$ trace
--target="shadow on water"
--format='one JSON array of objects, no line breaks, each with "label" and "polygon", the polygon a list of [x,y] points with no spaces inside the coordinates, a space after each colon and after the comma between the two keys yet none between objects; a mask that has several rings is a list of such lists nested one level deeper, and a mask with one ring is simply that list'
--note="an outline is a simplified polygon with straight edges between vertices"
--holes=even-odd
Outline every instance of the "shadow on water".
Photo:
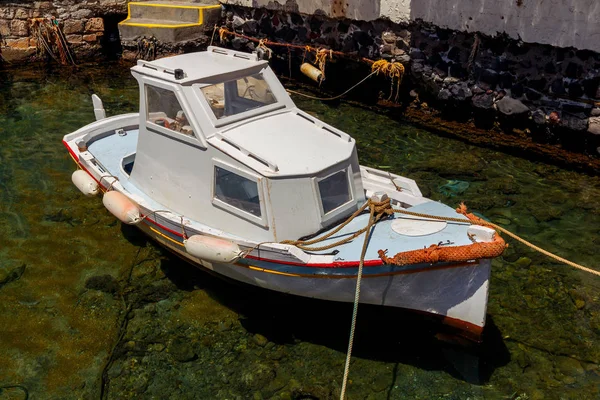
[{"label": "shadow on water", "polygon": [[[353,356],[374,361],[411,365],[427,371],[444,371],[468,383],[480,385],[488,382],[493,372],[510,361],[510,355],[499,330],[489,315],[483,337],[483,342],[479,344],[464,340],[447,342],[455,336],[444,335],[442,326],[414,313],[389,307],[360,305],[354,342]],[[352,313],[352,304],[326,301],[295,296],[258,288],[216,275],[197,268],[168,252],[164,251],[161,267],[167,278],[183,291],[204,290],[215,300],[237,313],[245,330],[251,334],[259,334],[279,345],[305,342],[324,346],[346,354]]]}]

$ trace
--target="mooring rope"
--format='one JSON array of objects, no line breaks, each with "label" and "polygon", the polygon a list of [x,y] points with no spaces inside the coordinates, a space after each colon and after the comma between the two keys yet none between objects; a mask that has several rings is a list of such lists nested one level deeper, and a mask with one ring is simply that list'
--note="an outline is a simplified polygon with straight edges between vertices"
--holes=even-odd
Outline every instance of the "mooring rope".
[{"label": "mooring rope", "polygon": [[376,207],[371,204],[369,222],[367,226],[359,263],[355,293],[352,318],[347,352],[342,385],[340,396],[340,400],[344,400],[345,396],[348,378],[354,339],[360,293],[362,277],[363,266],[370,235],[370,230],[377,220],[375,215]]},{"label": "mooring rope", "polygon": [[373,75],[377,73],[375,70],[368,75],[360,81],[344,92],[336,96],[327,98],[322,98],[314,96],[303,94],[303,93],[288,89],[286,89],[287,92],[304,97],[311,99],[323,101],[328,101],[335,100],[342,97],[360,85]]},{"label": "mooring rope", "polygon": [[456,211],[470,218],[476,219],[476,222],[472,221],[472,224],[487,226],[491,227],[506,234],[516,240],[538,252],[558,261],[575,268],[595,275],[600,277],[600,272],[568,260],[539,247],[498,225],[490,222],[485,221],[473,215],[467,213],[467,208],[463,202],[456,210]]}]

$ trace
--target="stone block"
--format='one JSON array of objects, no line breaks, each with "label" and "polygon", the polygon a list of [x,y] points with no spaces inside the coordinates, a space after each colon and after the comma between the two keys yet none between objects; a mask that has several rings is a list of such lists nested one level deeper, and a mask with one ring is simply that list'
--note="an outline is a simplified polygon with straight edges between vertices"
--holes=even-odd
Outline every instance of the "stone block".
[{"label": "stone block", "polygon": [[[31,11],[31,18],[37,18],[52,15],[60,15],[55,12],[55,8],[51,1],[39,1],[34,3],[33,8]],[[62,19],[65,17],[61,15]]]},{"label": "stone block", "polygon": [[382,33],[382,38],[385,44],[395,44],[397,40],[397,39],[396,35],[392,32],[391,31],[387,31]]},{"label": "stone block", "polygon": [[15,11],[14,8],[8,7],[0,7],[0,18],[7,19],[13,19]]},{"label": "stone block", "polygon": [[79,33],[83,33],[84,29],[84,22],[80,20],[78,20],[68,19],[63,22],[63,33],[66,35]]},{"label": "stone block", "polygon": [[78,44],[82,43],[83,38],[82,35],[75,34],[71,34],[66,36],[67,42],[71,44]]},{"label": "stone block", "polygon": [[11,34],[15,36],[28,36],[29,32],[29,29],[28,24],[26,20],[20,20],[14,19],[11,23]]},{"label": "stone block", "polygon": [[102,18],[90,18],[87,22],[85,26],[85,31],[88,32],[99,32],[104,31],[104,22]]},{"label": "stone block", "polygon": [[71,13],[71,17],[75,19],[89,18],[93,14],[91,10],[87,9],[81,9]]},{"label": "stone block", "polygon": [[21,8],[20,8],[16,10],[14,17],[16,19],[25,19],[29,18],[29,10]]},{"label": "stone block", "polygon": [[22,38],[20,39],[8,39],[7,38],[6,43],[9,48],[16,49],[26,49],[30,47],[29,42],[29,38]]},{"label": "stone block", "polygon": [[96,34],[86,34],[82,36],[83,41],[92,43],[97,41],[97,37]]},{"label": "stone block", "polygon": [[588,130],[588,120],[584,118],[580,117],[576,115],[572,115],[563,113],[562,117],[559,123],[562,127],[576,131],[584,131]]},{"label": "stone block", "polygon": [[51,1],[41,1],[43,2],[38,2],[34,3],[34,8],[39,9],[45,11],[47,11],[53,8],[53,5]]},{"label": "stone block", "polygon": [[495,103],[497,107],[499,112],[505,115],[520,115],[529,112],[529,108],[520,101],[506,96],[500,100]]},{"label": "stone block", "polygon": [[4,37],[10,35],[10,25],[8,20],[6,20],[0,19],[0,36]]},{"label": "stone block", "polygon": [[593,117],[589,118],[588,132],[595,135],[600,135],[600,117]]},{"label": "stone block", "polygon": [[6,60],[10,62],[19,62],[27,60],[30,57],[35,55],[36,51],[35,47],[22,48],[18,48],[4,47],[2,50],[2,57]]}]

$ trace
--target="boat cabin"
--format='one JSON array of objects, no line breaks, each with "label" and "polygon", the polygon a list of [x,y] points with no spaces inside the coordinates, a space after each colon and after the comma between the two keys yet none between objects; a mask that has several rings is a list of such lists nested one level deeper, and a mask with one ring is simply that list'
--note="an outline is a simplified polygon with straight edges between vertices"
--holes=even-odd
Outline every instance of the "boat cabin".
[{"label": "boat cabin", "polygon": [[131,70],[140,87],[139,133],[135,161],[130,172],[130,180],[151,198],[181,215],[236,236],[261,241],[278,241],[298,238],[318,231],[350,215],[365,201],[354,139],[348,135],[297,108],[267,63],[255,55],[209,46],[208,51],[181,55],[149,62],[141,61]]}]

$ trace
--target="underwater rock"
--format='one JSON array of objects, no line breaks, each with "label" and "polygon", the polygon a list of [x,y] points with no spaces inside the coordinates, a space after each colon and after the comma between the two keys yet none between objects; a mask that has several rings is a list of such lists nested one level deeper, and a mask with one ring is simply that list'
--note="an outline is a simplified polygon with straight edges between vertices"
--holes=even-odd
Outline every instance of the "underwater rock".
[{"label": "underwater rock", "polygon": [[224,332],[228,331],[232,329],[233,324],[231,320],[225,320],[223,321],[219,321],[218,326],[219,331]]},{"label": "underwater rock", "polygon": [[58,212],[45,215],[44,218],[45,221],[61,223],[66,223],[71,226],[81,225],[82,220],[75,218],[67,212],[64,212],[64,209],[60,209]]},{"label": "underwater rock", "polygon": [[556,368],[563,374],[571,377],[581,375],[585,373],[584,369],[579,361],[573,358],[569,357],[559,356],[556,361]]},{"label": "underwater rock", "polygon": [[105,275],[101,275],[93,276],[87,279],[85,283],[85,288],[113,294],[118,292],[119,288],[119,285],[117,281],[113,276],[107,274]]},{"label": "underwater rock", "polygon": [[175,360],[182,363],[189,362],[195,360],[198,356],[191,347],[189,342],[179,338],[177,338],[168,346],[168,351]]},{"label": "underwater rock", "polygon": [[265,347],[267,344],[268,343],[268,339],[264,336],[260,334],[255,334],[252,339],[254,342],[256,344],[261,347]]},{"label": "underwater rock", "polygon": [[507,218],[501,217],[497,217],[493,219],[493,222],[500,225],[510,225],[511,223],[511,221]]},{"label": "underwater rock", "polygon": [[569,295],[575,306],[579,310],[584,308],[586,304],[584,296],[576,290],[575,289],[571,289],[570,291],[569,289]]},{"label": "underwater rock", "polygon": [[391,384],[393,384],[393,379],[389,376],[386,374],[378,374],[374,379],[372,384],[372,388],[374,392],[381,392],[390,387]]},{"label": "underwater rock", "polygon": [[445,196],[452,197],[463,194],[470,186],[469,182],[456,180],[449,180],[447,183],[439,187],[438,191]]},{"label": "underwater rock", "polygon": [[542,300],[539,296],[533,295],[524,295],[523,297],[528,308],[531,309],[538,309],[542,308],[546,306],[546,304],[543,299]]},{"label": "underwater rock", "polygon": [[521,257],[514,263],[515,265],[515,267],[522,268],[526,268],[530,266],[532,262],[532,261],[530,258],[526,257]]},{"label": "underwater rock", "polygon": [[532,206],[526,208],[528,208],[531,214],[539,222],[546,222],[558,219],[562,216],[563,212],[562,210],[556,207],[551,207],[549,206],[541,208],[537,208]]},{"label": "underwater rock", "polygon": [[259,364],[254,367],[252,371],[247,371],[242,374],[241,381],[251,390],[259,390],[266,386],[275,378],[276,374],[275,370],[271,367],[264,364]]},{"label": "underwater rock", "polygon": [[24,273],[26,268],[26,264],[22,264],[21,266],[10,269],[4,268],[0,268],[0,288],[7,284],[17,280],[21,278]]}]

